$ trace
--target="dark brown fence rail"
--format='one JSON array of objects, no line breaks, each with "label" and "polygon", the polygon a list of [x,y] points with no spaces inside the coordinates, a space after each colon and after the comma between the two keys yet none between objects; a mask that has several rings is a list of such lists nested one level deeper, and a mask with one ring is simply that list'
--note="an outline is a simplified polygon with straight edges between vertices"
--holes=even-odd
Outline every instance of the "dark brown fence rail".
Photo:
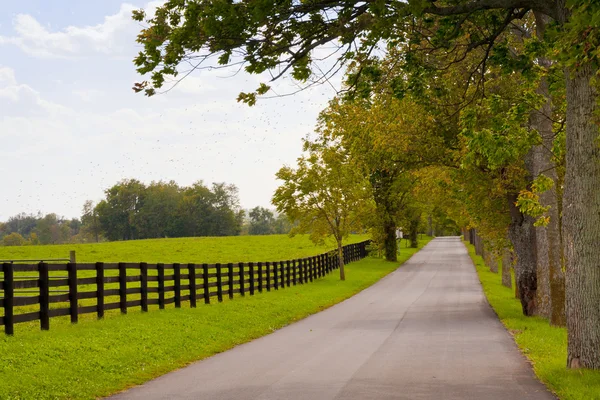
[{"label": "dark brown fence rail", "polygon": [[[49,330],[51,317],[70,316],[72,324],[78,322],[78,315],[96,313],[98,318],[102,318],[107,310],[119,309],[125,315],[130,307],[139,307],[146,313],[152,304],[163,310],[169,303],[178,308],[185,302],[189,302],[190,307],[196,307],[197,300],[209,304],[214,296],[220,303],[225,296],[232,300],[235,295],[253,295],[257,292],[269,291],[311,282],[326,275],[339,268],[338,252],[329,252],[312,257],[285,261],[213,264],[175,264],[119,263],[81,263],[51,264],[44,262],[33,264],[2,263],[0,283],[0,308],[3,312],[0,321],[8,335],[14,334],[14,324],[39,320],[41,329]],[[366,257],[368,241],[343,246],[344,263],[348,263]]]}]

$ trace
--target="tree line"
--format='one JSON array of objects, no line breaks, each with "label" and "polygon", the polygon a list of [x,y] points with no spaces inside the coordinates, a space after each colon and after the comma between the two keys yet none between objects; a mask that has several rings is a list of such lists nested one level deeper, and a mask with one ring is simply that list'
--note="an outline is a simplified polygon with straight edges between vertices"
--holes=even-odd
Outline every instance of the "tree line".
[{"label": "tree line", "polygon": [[[339,241],[348,232],[368,224],[375,229],[389,259],[394,257],[393,229],[400,223],[411,232],[425,212],[435,208],[463,227],[476,230],[486,253],[495,257],[506,252],[514,255],[514,268],[523,314],[544,316],[554,325],[566,325],[568,336],[567,367],[600,369],[600,246],[596,245],[600,234],[600,172],[599,130],[600,2],[539,0],[373,1],[352,0],[341,2],[279,2],[249,1],[214,4],[167,1],[148,19],[142,10],[134,12],[133,19],[146,24],[137,39],[142,48],[134,62],[140,74],[151,78],[135,84],[134,89],[151,97],[178,73],[178,65],[215,59],[219,65],[243,65],[247,73],[264,74],[274,80],[287,75],[304,84],[327,82],[330,75],[346,67],[346,79],[342,92],[321,115],[315,140],[305,141],[305,153],[294,167],[282,167],[277,176],[283,183],[272,198],[279,211],[304,219],[296,228],[313,232],[316,240],[327,231]],[[252,105],[272,88],[264,82],[254,92],[240,93],[238,100]],[[333,49],[329,57],[314,52],[326,45]],[[315,63],[323,58],[334,63],[323,68]]]},{"label": "tree line", "polygon": [[292,226],[287,217],[260,206],[255,207],[247,212],[240,208],[238,190],[234,184],[214,183],[209,187],[199,181],[188,187],[179,185],[173,181],[165,182],[152,182],[147,185],[134,179],[120,181],[105,191],[105,198],[96,204],[90,200],[84,202],[81,218],[66,219],[53,213],[44,216],[21,213],[0,224],[0,244],[7,246],[93,242],[175,237],[254,235],[281,234],[288,233]]}]

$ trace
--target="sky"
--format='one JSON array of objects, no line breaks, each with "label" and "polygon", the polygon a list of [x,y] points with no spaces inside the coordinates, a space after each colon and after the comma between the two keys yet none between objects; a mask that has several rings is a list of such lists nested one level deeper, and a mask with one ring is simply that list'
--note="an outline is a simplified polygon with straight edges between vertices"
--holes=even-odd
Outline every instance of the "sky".
[{"label": "sky", "polygon": [[[17,213],[55,213],[68,218],[79,217],[85,200],[101,201],[106,189],[125,178],[134,178],[146,183],[173,180],[182,185],[190,185],[196,181],[233,183],[238,187],[242,208],[271,207],[270,199],[278,184],[274,174],[284,165],[294,165],[301,152],[301,139],[314,131],[318,114],[335,94],[339,84],[321,85],[292,96],[261,100],[253,107],[236,103],[238,92],[254,90],[265,78],[226,70],[200,71],[191,75],[167,93],[149,98],[132,92],[133,83],[142,80],[131,61],[141,48],[134,40],[141,26],[130,18],[132,10],[142,8],[150,12],[161,2],[135,1],[125,3],[113,0],[0,0],[3,11],[0,15],[0,192],[0,222]],[[290,93],[297,89],[296,83],[287,78],[273,86],[278,93]]]}]

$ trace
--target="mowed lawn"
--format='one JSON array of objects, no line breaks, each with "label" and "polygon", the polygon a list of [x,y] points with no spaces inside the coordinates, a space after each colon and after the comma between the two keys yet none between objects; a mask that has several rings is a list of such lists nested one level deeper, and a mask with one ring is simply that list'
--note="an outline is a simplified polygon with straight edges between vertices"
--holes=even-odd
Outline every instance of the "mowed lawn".
[{"label": "mowed lawn", "polygon": [[[0,259],[33,259],[68,258],[70,250],[76,250],[77,262],[111,262],[184,263],[213,263],[271,261],[280,261],[316,255],[335,248],[334,242],[327,242],[321,245],[314,245],[307,235],[298,235],[292,238],[285,235],[266,235],[258,236],[202,237],[192,238],[152,239],[115,242],[34,246],[0,247]],[[369,235],[351,235],[344,244],[355,243],[368,239]]]},{"label": "mowed lawn", "polygon": [[473,246],[466,243],[470,255],[474,262],[487,299],[499,317],[502,322],[514,337],[518,346],[531,362],[537,376],[562,400],[600,400],[600,371],[578,370],[570,370],[566,369],[567,349],[567,333],[565,328],[555,327],[550,326],[547,320],[540,317],[527,317],[522,314],[521,303],[514,297],[514,289],[505,288],[501,283],[501,276],[496,273],[492,273],[484,264],[482,257],[476,255]]},{"label": "mowed lawn", "polygon": [[[17,330],[15,336],[9,337],[0,334],[0,399],[91,399],[108,395],[141,383],[165,373],[266,334],[337,303],[364,289],[394,270],[417,250],[402,248],[400,262],[390,263],[378,258],[370,257],[347,265],[347,281],[341,282],[337,271],[312,283],[234,299],[208,305],[200,304],[193,310],[186,303],[179,310],[169,306],[164,310],[151,309],[147,314],[133,309],[126,315],[120,315],[117,310],[108,313],[101,321],[90,315],[86,315],[77,325],[71,325],[66,318],[52,318],[50,331],[40,331],[38,326],[33,325]],[[292,258],[282,253],[268,259]],[[421,248],[429,238],[421,240]],[[264,251],[261,259],[270,254]],[[364,238],[353,238],[358,241]]]}]

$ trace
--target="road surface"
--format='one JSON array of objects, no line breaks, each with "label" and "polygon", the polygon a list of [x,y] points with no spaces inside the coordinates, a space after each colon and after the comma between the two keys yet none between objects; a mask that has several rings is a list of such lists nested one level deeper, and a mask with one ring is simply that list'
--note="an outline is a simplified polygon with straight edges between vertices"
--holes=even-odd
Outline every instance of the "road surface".
[{"label": "road surface", "polygon": [[266,336],[194,364],[112,397],[116,400],[135,399],[203,399],[304,400],[429,399],[484,400],[488,399],[535,400],[555,399],[535,377],[529,365],[486,301],[472,263],[460,238],[436,238],[400,268],[376,284],[344,302]]}]

